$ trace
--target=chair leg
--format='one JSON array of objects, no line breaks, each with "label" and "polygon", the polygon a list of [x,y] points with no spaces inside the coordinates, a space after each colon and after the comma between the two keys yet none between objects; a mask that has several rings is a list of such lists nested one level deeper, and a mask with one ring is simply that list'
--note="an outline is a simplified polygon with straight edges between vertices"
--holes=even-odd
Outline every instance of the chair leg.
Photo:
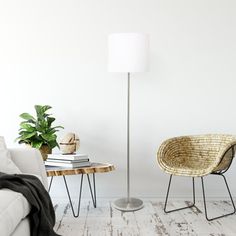
[{"label": "chair leg", "polygon": [[166,207],[167,209],[167,204],[169,195],[170,187],[172,179],[172,175],[170,175],[170,177],[167,191],[165,203],[164,208],[164,212],[167,213],[168,213],[181,210],[193,207],[195,206],[195,182],[194,177],[192,177],[193,191],[193,203],[189,206],[175,209],[171,210],[167,210]]},{"label": "chair leg", "polygon": [[223,177],[225,183],[228,191],[228,193],[230,197],[233,208],[234,209],[233,212],[226,214],[216,217],[212,218],[209,218],[207,212],[207,206],[206,202],[205,191],[203,177],[201,177],[202,186],[203,196],[204,208],[205,212],[205,216],[208,221],[210,221],[221,218],[234,214],[236,211],[235,205],[230,191],[228,184],[226,180],[226,177],[222,174],[218,174]]}]

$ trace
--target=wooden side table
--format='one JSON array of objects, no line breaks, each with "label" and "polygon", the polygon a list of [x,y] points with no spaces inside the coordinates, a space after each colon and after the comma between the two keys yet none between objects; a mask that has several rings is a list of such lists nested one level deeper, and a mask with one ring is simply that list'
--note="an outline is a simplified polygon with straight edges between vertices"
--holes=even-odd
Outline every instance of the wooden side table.
[{"label": "wooden side table", "polygon": [[[87,176],[90,191],[93,204],[96,209],[96,205],[97,207],[96,193],[95,174],[98,173],[102,173],[109,172],[115,170],[114,165],[105,163],[92,163],[92,165],[88,167],[74,168],[68,168],[58,167],[46,166],[47,177],[51,177],[51,178],[48,191],[49,193],[52,185],[53,179],[56,176],[62,176],[63,178],[67,193],[70,205],[71,205],[72,212],[74,217],[76,218],[79,216],[80,208],[81,197],[82,193],[83,181],[84,174],[88,175]],[[72,202],[69,189],[67,184],[66,177],[64,177],[68,175],[81,175],[79,191],[78,208],[76,213],[74,208]],[[93,174],[93,189],[92,191],[92,187],[89,174]]]}]

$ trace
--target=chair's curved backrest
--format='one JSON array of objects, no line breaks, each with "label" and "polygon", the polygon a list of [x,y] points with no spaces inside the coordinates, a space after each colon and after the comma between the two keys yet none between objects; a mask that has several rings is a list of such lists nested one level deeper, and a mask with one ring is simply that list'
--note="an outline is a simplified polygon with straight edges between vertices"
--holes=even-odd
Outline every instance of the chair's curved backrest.
[{"label": "chair's curved backrest", "polygon": [[229,168],[232,162],[235,155],[235,145],[231,145],[233,146],[227,149],[229,150],[225,151],[225,152],[217,166],[213,169],[213,172],[216,173],[225,173]]},{"label": "chair's curved backrest", "polygon": [[[199,174],[207,174],[213,171],[222,171],[228,168],[234,156],[234,152],[232,148],[236,143],[236,137],[231,135],[215,134],[210,134],[206,135],[183,136],[174,138],[167,140],[163,143],[159,149],[158,154],[158,162],[161,168],[165,170],[169,169],[170,170],[172,169],[174,174],[175,168],[184,168],[188,167],[190,168],[195,166],[195,169],[199,169]],[[207,169],[202,173],[201,169]]]}]

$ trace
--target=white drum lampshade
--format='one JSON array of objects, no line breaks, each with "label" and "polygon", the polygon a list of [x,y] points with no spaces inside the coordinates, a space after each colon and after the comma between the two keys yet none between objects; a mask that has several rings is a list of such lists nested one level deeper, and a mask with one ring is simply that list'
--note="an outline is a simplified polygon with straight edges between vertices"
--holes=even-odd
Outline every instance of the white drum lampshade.
[{"label": "white drum lampshade", "polygon": [[147,71],[148,67],[148,60],[149,42],[147,34],[139,33],[116,33],[110,35],[108,39],[108,72],[124,72],[128,73],[137,72],[143,72]]}]

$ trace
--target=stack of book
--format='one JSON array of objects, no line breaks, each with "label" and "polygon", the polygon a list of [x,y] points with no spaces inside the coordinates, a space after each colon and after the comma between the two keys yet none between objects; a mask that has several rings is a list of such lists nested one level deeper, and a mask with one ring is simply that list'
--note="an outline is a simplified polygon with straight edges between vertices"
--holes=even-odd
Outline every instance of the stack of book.
[{"label": "stack of book", "polygon": [[46,166],[53,166],[69,168],[75,168],[91,166],[91,162],[89,160],[88,155],[82,154],[63,154],[57,153],[59,154],[49,154],[45,163]]}]

